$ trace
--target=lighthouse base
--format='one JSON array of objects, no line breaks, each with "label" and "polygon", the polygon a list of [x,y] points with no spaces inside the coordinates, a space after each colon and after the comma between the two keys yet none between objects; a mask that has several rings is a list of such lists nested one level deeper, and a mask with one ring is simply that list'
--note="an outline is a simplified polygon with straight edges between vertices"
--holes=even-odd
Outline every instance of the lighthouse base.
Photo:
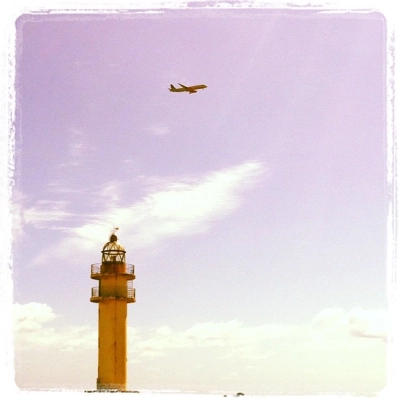
[{"label": "lighthouse base", "polygon": [[97,379],[97,391],[118,391],[125,392],[126,390],[126,384],[124,383],[103,383]]}]

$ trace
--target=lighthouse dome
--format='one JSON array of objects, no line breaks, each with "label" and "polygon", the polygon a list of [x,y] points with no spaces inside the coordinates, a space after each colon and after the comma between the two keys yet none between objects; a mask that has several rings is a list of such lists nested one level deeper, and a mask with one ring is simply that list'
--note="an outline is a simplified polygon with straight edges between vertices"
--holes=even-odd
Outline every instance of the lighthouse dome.
[{"label": "lighthouse dome", "polygon": [[118,242],[117,236],[113,233],[110,237],[109,241],[103,246],[102,255],[102,263],[106,262],[119,263],[125,263],[125,254],[126,252],[124,246]]}]

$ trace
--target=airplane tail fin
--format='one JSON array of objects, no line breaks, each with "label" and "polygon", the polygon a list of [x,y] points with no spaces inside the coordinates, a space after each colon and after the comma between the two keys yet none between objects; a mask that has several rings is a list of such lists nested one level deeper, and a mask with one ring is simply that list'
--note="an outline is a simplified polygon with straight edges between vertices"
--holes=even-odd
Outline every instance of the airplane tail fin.
[{"label": "airplane tail fin", "polygon": [[176,89],[171,83],[169,90],[172,91],[176,90]]}]

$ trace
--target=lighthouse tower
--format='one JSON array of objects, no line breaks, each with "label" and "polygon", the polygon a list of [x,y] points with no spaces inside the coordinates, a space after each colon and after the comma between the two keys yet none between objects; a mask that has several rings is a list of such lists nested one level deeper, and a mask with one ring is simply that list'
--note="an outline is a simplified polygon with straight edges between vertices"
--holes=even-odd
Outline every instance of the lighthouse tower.
[{"label": "lighthouse tower", "polygon": [[103,247],[101,264],[91,264],[91,278],[99,281],[99,286],[92,289],[90,301],[99,304],[98,329],[98,367],[97,390],[126,391],[127,359],[127,304],[135,301],[135,291],[133,287],[134,273],[134,265],[125,263],[125,248],[119,243],[115,232],[117,228],[112,231],[108,242]]}]

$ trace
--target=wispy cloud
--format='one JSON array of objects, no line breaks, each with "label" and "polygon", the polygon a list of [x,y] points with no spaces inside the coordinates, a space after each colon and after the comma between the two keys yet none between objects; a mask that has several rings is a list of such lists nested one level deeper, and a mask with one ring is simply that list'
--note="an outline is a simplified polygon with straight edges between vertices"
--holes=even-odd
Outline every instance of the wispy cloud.
[{"label": "wispy cloud", "polygon": [[98,202],[99,204],[108,205],[109,208],[113,208],[118,207],[121,201],[121,196],[124,191],[123,185],[124,186],[123,182],[114,180],[116,181],[110,181],[101,186],[94,197],[94,200]]},{"label": "wispy cloud", "polygon": [[[68,150],[67,157],[68,157],[66,165],[74,167],[80,166],[83,162],[85,158],[86,152],[90,151],[90,147],[85,144],[84,138],[85,136],[81,130],[76,128],[72,128],[67,131],[68,145]],[[61,163],[60,166],[64,166]]]},{"label": "wispy cloud", "polygon": [[24,223],[29,225],[33,224],[40,228],[46,227],[50,226],[56,222],[64,221],[73,215],[67,211],[68,206],[68,202],[64,201],[60,201],[40,200],[32,207],[23,210],[23,217]]},{"label": "wispy cloud", "polygon": [[[111,225],[123,227],[124,237],[129,236],[134,237],[135,246],[148,246],[159,240],[173,236],[193,234],[206,231],[211,223],[230,214],[240,206],[242,196],[251,189],[265,171],[261,163],[255,162],[248,162],[241,165],[207,174],[199,177],[187,177],[159,179],[152,178],[147,182],[148,188],[148,194],[141,200],[127,207],[116,207],[106,210],[100,219],[106,223],[109,229]],[[87,240],[99,239],[94,235],[99,231],[98,221],[77,228],[76,233]]]},{"label": "wispy cloud", "polygon": [[159,123],[160,124],[153,124],[148,127],[148,131],[151,135],[158,136],[164,136],[170,133],[170,129],[167,125]]},{"label": "wispy cloud", "polygon": [[41,199],[31,202],[27,195],[18,190],[14,190],[13,195],[12,211],[13,219],[13,231],[14,239],[17,239],[23,236],[27,227],[33,227],[39,229],[60,229],[64,227],[66,222],[74,218],[75,216],[70,210],[70,201],[64,200],[57,200]]},{"label": "wispy cloud", "polygon": [[63,202],[39,201],[33,206],[24,210],[24,223],[33,225],[38,228],[50,227],[54,228],[54,221],[63,221],[63,228],[60,223],[57,228],[66,230],[65,238],[52,249],[46,248],[46,255],[39,254],[34,263],[45,262],[44,257],[56,254],[58,257],[63,256],[66,250],[72,246],[77,249],[92,249],[100,242],[104,242],[112,227],[120,227],[123,232],[124,243],[133,243],[137,247],[147,247],[171,237],[197,234],[206,232],[212,224],[234,212],[240,205],[247,192],[253,188],[266,172],[265,167],[258,161],[249,161],[242,164],[199,176],[157,177],[139,177],[144,193],[142,198],[132,202],[125,198],[126,187],[123,183],[114,181],[105,184],[96,191],[97,208],[102,208],[94,215],[73,215],[68,212],[68,204]]}]

